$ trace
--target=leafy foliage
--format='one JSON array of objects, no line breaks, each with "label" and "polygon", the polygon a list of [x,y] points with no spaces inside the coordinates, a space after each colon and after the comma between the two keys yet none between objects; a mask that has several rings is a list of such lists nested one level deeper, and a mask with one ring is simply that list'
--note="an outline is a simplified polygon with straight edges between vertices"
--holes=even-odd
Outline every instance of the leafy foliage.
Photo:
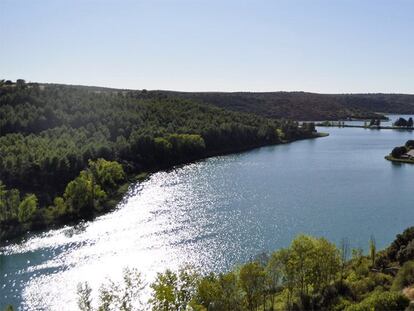
[{"label": "leafy foliage", "polygon": [[101,286],[99,290],[99,296],[97,304],[97,308],[94,308],[92,298],[92,290],[87,282],[78,284],[78,288],[77,292],[78,296],[78,306],[81,311],[91,311],[95,310],[100,311],[107,311],[118,310],[123,311],[144,310],[141,300],[141,295],[144,288],[141,274],[135,269],[126,268],[123,272],[123,280],[120,282],[109,281]]},{"label": "leafy foliage", "polygon": [[35,194],[26,194],[21,200],[20,191],[16,189],[7,190],[5,186],[0,180],[0,223],[2,226],[0,230],[0,238],[3,234],[7,236],[8,230],[22,230],[34,228],[50,223],[57,223],[80,218],[86,218],[94,215],[96,212],[101,210],[105,199],[115,193],[119,184],[125,180],[125,174],[121,165],[114,161],[109,161],[102,159],[98,159],[95,161],[89,161],[89,166],[86,170],[82,170],[78,177],[68,183],[64,191],[63,197],[55,197],[53,204],[45,208],[38,208],[38,200]]},{"label": "leafy foliage", "polygon": [[405,144],[404,146],[400,146],[396,147],[392,150],[391,155],[394,158],[400,158],[404,155],[410,150],[414,148],[414,141],[412,140],[408,140]]},{"label": "leafy foliage", "polygon": [[414,263],[413,261],[409,261],[405,263],[404,264],[398,272],[394,280],[392,287],[392,289],[397,291],[403,289],[408,286],[414,285]]},{"label": "leafy foliage", "polygon": [[184,267],[176,273],[170,270],[167,270],[163,273],[158,273],[155,282],[150,286],[153,290],[153,295],[150,301],[154,311],[163,311],[186,310],[196,290],[198,274],[189,267]]},{"label": "leafy foliage", "polygon": [[413,127],[413,119],[411,117],[407,120],[401,117],[399,119],[394,122],[394,126],[401,127]]},{"label": "leafy foliage", "polygon": [[[177,271],[167,270],[163,273],[158,273],[156,279],[150,286],[152,293],[147,305],[153,310],[181,310],[210,311],[293,310],[344,310],[348,311],[365,310],[404,310],[409,304],[409,298],[400,290],[414,283],[414,262],[406,262],[395,278],[392,273],[386,274],[377,270],[373,265],[372,249],[366,257],[359,249],[354,250],[352,258],[347,259],[346,243],[339,249],[333,244],[322,238],[316,238],[299,234],[288,247],[274,252],[268,256],[261,256],[260,260],[251,261],[229,272],[216,274],[212,272],[204,275],[198,273],[191,267],[186,266]],[[114,285],[107,287],[105,297],[120,297],[118,288]],[[369,242],[372,248],[374,240],[372,236]]]},{"label": "leafy foliage", "polygon": [[19,222],[26,222],[30,221],[36,211],[37,205],[37,199],[35,195],[31,194],[30,195],[26,195],[19,205],[18,210],[18,218]]},{"label": "leafy foliage", "polygon": [[41,202],[50,203],[55,195],[87,165],[89,159],[104,158],[108,160],[116,160],[135,172],[173,164],[198,158],[215,152],[230,151],[265,144],[276,143],[280,140],[277,130],[284,126],[286,137],[296,138],[310,134],[306,129],[300,130],[297,124],[265,119],[251,115],[236,113],[209,106],[197,104],[187,100],[170,98],[156,94],[140,93],[107,90],[103,91],[93,91],[87,88],[53,85],[34,86],[29,85],[20,88],[0,87],[0,179],[9,186],[36,193]]},{"label": "leafy foliage", "polygon": [[400,293],[392,292],[374,292],[366,298],[361,302],[357,304],[351,305],[345,308],[345,311],[396,311],[403,310],[409,305],[409,300],[404,296]]}]

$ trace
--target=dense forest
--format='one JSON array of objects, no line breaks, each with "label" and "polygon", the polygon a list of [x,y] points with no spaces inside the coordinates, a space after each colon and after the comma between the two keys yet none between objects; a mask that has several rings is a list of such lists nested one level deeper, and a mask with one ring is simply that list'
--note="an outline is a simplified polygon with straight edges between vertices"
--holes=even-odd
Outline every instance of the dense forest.
[{"label": "dense forest", "polygon": [[322,94],[302,92],[237,92],[231,93],[209,92],[179,92],[155,91],[154,92],[174,97],[191,99],[210,104],[235,111],[250,112],[266,117],[292,119],[295,120],[316,120],[320,121],[327,120],[335,120],[352,118],[361,119],[371,119],[384,118],[384,116],[377,113],[391,113],[410,114],[414,113],[414,95],[394,94]]},{"label": "dense forest", "polygon": [[414,310],[410,303],[414,298],[414,226],[399,234],[389,247],[381,251],[377,251],[374,237],[370,238],[367,256],[360,248],[351,249],[349,241],[345,238],[339,243],[339,247],[325,239],[302,235],[295,238],[288,247],[280,249],[270,254],[262,254],[252,261],[238,266],[233,270],[225,273],[200,273],[198,269],[190,266],[183,267],[177,271],[168,270],[162,273],[158,273],[153,283],[149,285],[151,296],[149,300],[142,301],[142,292],[145,287],[138,269],[125,269],[122,283],[110,282],[99,289],[98,301],[92,302],[91,289],[87,283],[78,284],[78,304],[81,311],[102,310],[146,310],[148,306],[155,311],[191,310],[232,311],[319,310],[354,311],[389,311]]},{"label": "dense forest", "polygon": [[[71,221],[93,215],[95,210],[99,210],[106,201],[122,194],[118,191],[133,175],[164,168],[213,155],[244,150],[250,148],[316,136],[314,125],[310,122],[299,126],[297,122],[268,119],[252,114],[234,112],[184,99],[174,98],[161,94],[144,91],[132,91],[47,84],[27,83],[23,80],[11,81],[0,80],[0,239],[9,237],[25,230],[45,227],[49,224]],[[121,178],[115,178],[108,187],[108,182],[100,183],[100,178],[116,171]],[[71,193],[79,193],[80,198],[74,198]]]}]

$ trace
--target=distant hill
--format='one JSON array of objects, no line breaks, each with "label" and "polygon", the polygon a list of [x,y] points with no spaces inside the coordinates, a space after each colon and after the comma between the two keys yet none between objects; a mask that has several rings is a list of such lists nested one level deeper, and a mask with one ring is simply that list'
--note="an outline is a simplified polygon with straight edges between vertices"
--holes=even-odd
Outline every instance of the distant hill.
[{"label": "distant hill", "polygon": [[277,119],[285,119],[309,121],[335,120],[342,119],[362,119],[383,118],[385,113],[408,114],[414,114],[414,95],[402,94],[385,94],[381,93],[363,94],[323,94],[304,92],[187,92],[156,90],[149,91],[143,90],[120,89],[103,87],[75,85],[45,84],[40,83],[37,85],[55,87],[62,86],[73,89],[88,91],[99,94],[100,93],[135,94],[132,96],[143,99],[148,97],[188,99],[204,104],[208,104],[229,110],[241,112],[253,113],[257,115]]},{"label": "distant hill", "polygon": [[376,118],[381,117],[381,113],[396,113],[407,114],[414,113],[414,95],[396,94],[322,94],[302,92],[236,92],[232,93],[218,92],[183,92],[161,91],[152,91],[163,95],[195,100],[231,110],[254,113],[262,116],[274,118],[283,118],[297,120],[331,120],[351,118],[363,119],[366,118]]}]

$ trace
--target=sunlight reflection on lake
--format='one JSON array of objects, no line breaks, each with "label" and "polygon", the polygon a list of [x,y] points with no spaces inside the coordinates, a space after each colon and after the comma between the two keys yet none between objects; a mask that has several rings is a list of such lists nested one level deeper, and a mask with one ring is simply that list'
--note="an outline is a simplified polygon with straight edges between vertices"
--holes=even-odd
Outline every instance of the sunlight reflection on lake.
[{"label": "sunlight reflection on lake", "polygon": [[383,158],[392,148],[412,138],[411,132],[329,128],[330,137],[262,148],[239,154],[212,158],[168,171],[154,174],[145,182],[131,187],[129,194],[116,210],[93,221],[29,236],[18,244],[11,244],[0,248],[0,307],[9,302],[21,306],[22,310],[46,309],[59,310],[76,310],[76,287],[78,282],[89,281],[95,291],[107,277],[119,280],[123,267],[136,267],[142,272],[147,283],[154,279],[155,274],[168,268],[175,269],[189,262],[204,270],[224,271],[263,252],[286,246],[295,235],[302,232],[326,237],[337,243],[342,237],[349,237],[353,246],[365,247],[371,234],[375,235],[379,247],[383,247],[393,239],[396,234],[414,223],[414,212],[412,208],[413,166],[392,164]]}]

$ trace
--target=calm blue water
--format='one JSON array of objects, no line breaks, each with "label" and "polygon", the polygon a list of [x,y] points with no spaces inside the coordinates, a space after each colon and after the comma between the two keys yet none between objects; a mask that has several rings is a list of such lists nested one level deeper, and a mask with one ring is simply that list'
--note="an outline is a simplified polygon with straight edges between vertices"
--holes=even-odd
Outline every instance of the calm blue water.
[{"label": "calm blue water", "polygon": [[351,128],[322,128],[330,133],[329,137],[296,142],[291,144],[266,147],[239,154],[212,158],[166,172],[155,173],[145,182],[132,188],[128,198],[116,211],[75,227],[68,227],[28,237],[20,243],[8,245],[0,249],[0,306],[7,302],[19,305],[22,310],[44,309],[59,310],[75,310],[75,295],[77,282],[89,280],[95,289],[108,277],[119,279],[123,266],[136,267],[143,272],[145,279],[150,282],[156,271],[161,271],[168,267],[174,269],[186,263],[193,263],[202,269],[220,271],[228,269],[262,252],[276,249],[288,245],[297,234],[304,233],[325,237],[337,243],[343,237],[349,238],[352,245],[366,248],[370,235],[374,235],[379,247],[385,247],[399,232],[414,224],[414,166],[393,164],[383,159],[393,147],[413,138],[412,132]]}]

